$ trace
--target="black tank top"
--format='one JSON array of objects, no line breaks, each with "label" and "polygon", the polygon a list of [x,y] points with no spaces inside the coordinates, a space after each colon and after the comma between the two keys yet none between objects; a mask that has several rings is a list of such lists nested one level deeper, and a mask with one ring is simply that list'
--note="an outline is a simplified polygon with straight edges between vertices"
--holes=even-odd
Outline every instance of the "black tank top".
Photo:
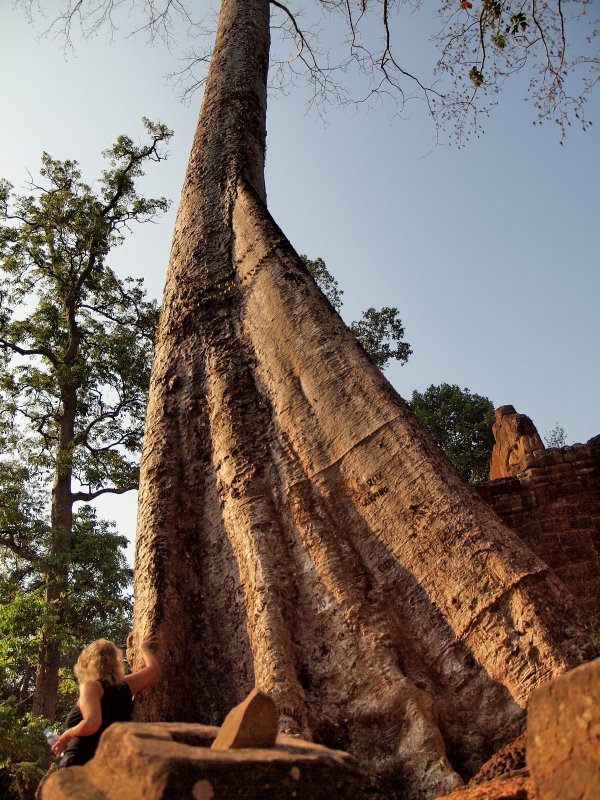
[{"label": "black tank top", "polygon": [[[131,717],[132,697],[131,691],[127,683],[114,685],[101,681],[104,693],[101,699],[101,706],[102,722],[97,732],[88,736],[73,737],[69,743],[61,761],[61,766],[82,765],[88,762],[94,755],[101,735],[106,728],[115,721],[129,721]],[[83,718],[80,708],[77,704],[69,712],[66,719],[66,727],[70,728],[81,722]]]}]

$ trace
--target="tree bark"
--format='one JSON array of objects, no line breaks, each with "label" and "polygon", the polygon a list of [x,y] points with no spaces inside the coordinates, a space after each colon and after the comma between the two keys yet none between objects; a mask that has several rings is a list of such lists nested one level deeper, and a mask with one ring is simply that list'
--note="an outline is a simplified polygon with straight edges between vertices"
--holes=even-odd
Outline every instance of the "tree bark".
[{"label": "tree bark", "polygon": [[585,628],[554,574],[508,530],[459,476],[330,306],[267,211],[263,176],[269,31],[269,0],[223,0],[215,49],[179,209],[156,344],[141,472],[135,581],[135,631],[139,637],[150,629],[158,630],[163,666],[160,682],[139,697],[138,719],[198,720],[215,724],[256,684],[278,702],[282,728],[348,750],[414,797],[431,796],[460,784],[494,749],[520,732],[526,698],[536,685],[594,655]]},{"label": "tree bark", "polygon": [[[66,557],[72,546],[73,507],[72,484],[72,449],[74,438],[76,411],[76,389],[72,386],[64,386],[62,392],[62,408],[59,430],[59,437],[56,455],[56,467],[52,493],[51,516],[51,543],[50,550],[51,564],[45,578],[46,584],[44,599],[49,608],[55,606],[68,587],[68,569]],[[42,641],[39,648],[38,663],[32,707],[32,713],[54,721],[58,696],[58,680],[60,664],[60,642],[55,629],[52,623],[42,631]]]}]

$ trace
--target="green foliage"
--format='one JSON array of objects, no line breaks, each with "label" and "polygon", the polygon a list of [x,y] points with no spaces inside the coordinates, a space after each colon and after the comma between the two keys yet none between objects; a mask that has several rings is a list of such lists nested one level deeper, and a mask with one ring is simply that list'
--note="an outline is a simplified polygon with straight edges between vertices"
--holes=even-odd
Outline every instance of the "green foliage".
[{"label": "green foliage", "polygon": [[[410,345],[403,341],[405,331],[396,308],[384,307],[379,310],[371,307],[363,312],[362,319],[351,323],[349,327],[363,347],[380,369],[385,369],[392,358],[404,364],[412,353]],[[310,260],[306,255],[300,255],[301,259],[319,287],[337,312],[341,312],[343,290],[340,289],[337,281],[329,271],[323,259]]]},{"label": "green foliage", "polygon": [[567,436],[564,428],[556,421],[554,425],[550,430],[545,432],[544,441],[547,448],[561,448],[567,445]]},{"label": "green foliage", "polygon": [[[31,796],[31,786],[37,783],[48,764],[49,752],[41,732],[49,722],[43,718],[31,715],[31,695],[42,637],[50,632],[59,645],[61,660],[56,718],[62,720],[76,700],[77,687],[72,675],[72,669],[82,646],[103,636],[124,645],[131,623],[131,573],[124,556],[125,539],[115,531],[110,523],[96,518],[95,508],[85,507],[76,512],[73,527],[73,545],[68,564],[67,588],[63,595],[51,603],[44,600],[45,576],[48,565],[47,551],[38,545],[39,557],[32,563],[16,558],[9,550],[0,551],[0,768],[4,769],[23,796]],[[0,510],[7,516],[6,497],[0,486]],[[29,547],[34,544],[22,536],[23,545]]]},{"label": "green foliage", "polygon": [[475,86],[478,87],[482,86],[484,82],[484,75],[477,67],[473,66],[469,72],[469,77]]},{"label": "green foliage", "polygon": [[329,271],[323,259],[319,257],[314,260],[309,259],[306,255],[302,254],[300,256],[304,264],[323,293],[337,312],[340,313],[343,302],[342,300],[343,290],[339,288],[338,282]]},{"label": "green foliage", "polygon": [[[2,795],[8,800],[11,796],[17,798],[32,797],[36,787],[47,768],[49,762],[48,747],[43,732],[48,722],[40,717],[34,717],[28,712],[20,715],[12,697],[5,700],[0,699],[0,782],[3,776],[10,779],[11,784],[6,780],[5,790],[8,794]],[[12,789],[17,790],[13,795]]]},{"label": "green foliage", "polygon": [[398,309],[390,307],[383,307],[379,310],[371,307],[363,311],[362,319],[351,324],[350,328],[358,340],[374,361],[383,371],[391,358],[405,364],[412,353],[410,345],[403,341],[405,331],[398,314]]},{"label": "green foliage", "polygon": [[[50,604],[44,599],[45,577],[52,557],[42,543],[29,540],[24,532],[20,540],[23,547],[37,548],[37,557],[31,562],[16,557],[8,548],[0,550],[0,772],[3,768],[23,796],[31,796],[31,789],[39,780],[47,765],[49,752],[41,732],[49,721],[31,714],[31,696],[42,637],[50,633],[59,644],[62,665],[59,671],[59,692],[56,716],[61,721],[76,700],[77,688],[72,676],[72,667],[84,645],[102,636],[123,644],[131,625],[131,570],[126,563],[124,555],[125,538],[117,533],[110,523],[97,519],[95,509],[85,506],[74,514],[73,547],[68,557],[66,591]],[[5,518],[11,516],[6,494],[0,486],[0,510]],[[37,521],[40,529],[44,527],[44,519]]]},{"label": "green foliage", "polygon": [[467,388],[461,390],[458,386],[445,383],[438,386],[432,385],[423,393],[413,392],[410,405],[419,419],[428,429],[437,443],[450,459],[466,480],[475,483],[487,480],[492,449],[494,444],[492,425],[494,421],[494,406],[488,398],[470,392]]},{"label": "green foliage", "polygon": [[[76,161],[55,161],[45,152],[42,158],[43,187],[32,185],[35,194],[15,198],[10,208],[10,186],[4,181],[1,193],[6,224],[0,228],[0,346],[3,352],[0,381],[6,415],[12,419],[13,445],[27,440],[35,450],[29,461],[44,471],[72,470],[76,479],[90,494],[108,486],[118,490],[134,487],[137,481],[136,455],[140,445],[154,330],[158,312],[156,304],[146,300],[141,280],[120,280],[104,261],[111,248],[121,243],[131,222],[146,222],[168,207],[167,200],[138,197],[133,180],[142,174],[143,161],[160,159],[158,143],[170,137],[166,127],[147,122],[152,144],[139,148],[123,135],[106,154],[113,168],[103,173],[97,194],[83,181]],[[61,426],[70,425],[69,414],[73,417],[74,429],[68,443],[60,444]]]},{"label": "green foliage", "polygon": [[123,644],[131,624],[130,572],[124,557],[125,540],[86,503],[107,492],[123,492],[137,487],[139,453],[158,309],[154,301],[148,301],[140,280],[120,279],[105,262],[112,248],[121,244],[132,223],[152,220],[169,205],[164,198],[150,199],[138,196],[135,186],[146,162],[163,160],[159,145],[172,135],[164,126],[144,121],[151,142],[140,147],[124,135],[105,154],[111,167],[103,172],[96,191],[83,181],[76,161],[57,161],[43,153],[40,185],[32,183],[29,195],[13,197],[8,182],[0,183],[0,543],[0,783],[8,774],[19,797],[28,797],[48,763],[48,748],[41,731],[48,721],[33,714],[32,701],[38,663],[50,649],[59,656],[57,715],[63,718],[77,695],[71,670],[83,645],[102,636]]}]

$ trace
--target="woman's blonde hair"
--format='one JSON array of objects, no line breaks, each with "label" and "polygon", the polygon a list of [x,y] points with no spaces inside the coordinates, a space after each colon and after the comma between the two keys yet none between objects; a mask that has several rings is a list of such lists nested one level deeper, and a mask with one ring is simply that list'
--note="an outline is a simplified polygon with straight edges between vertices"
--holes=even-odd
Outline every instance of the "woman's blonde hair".
[{"label": "woman's blonde hair", "polygon": [[107,639],[99,639],[86,646],[81,653],[74,668],[75,676],[80,684],[86,681],[97,680],[104,681],[109,684],[116,685],[122,683],[124,678],[124,671],[122,661],[122,651]]}]

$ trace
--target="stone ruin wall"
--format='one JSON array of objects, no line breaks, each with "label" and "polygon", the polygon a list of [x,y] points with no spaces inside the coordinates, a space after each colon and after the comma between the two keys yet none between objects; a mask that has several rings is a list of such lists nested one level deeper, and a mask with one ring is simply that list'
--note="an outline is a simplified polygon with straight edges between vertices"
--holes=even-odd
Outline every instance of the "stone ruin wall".
[{"label": "stone ruin wall", "polygon": [[[600,624],[600,436],[596,436],[587,443],[551,449],[538,448],[529,451],[514,440],[522,430],[531,442],[531,430],[523,422],[524,415],[518,415],[511,406],[498,409],[494,429],[496,440],[492,469],[498,471],[498,463],[504,461],[504,477],[498,477],[477,487],[481,496],[496,512],[557,574],[592,619]],[[515,462],[514,453],[521,448],[521,463]],[[507,442],[507,429],[512,429],[512,442]],[[502,458],[509,451],[512,456]]]}]

